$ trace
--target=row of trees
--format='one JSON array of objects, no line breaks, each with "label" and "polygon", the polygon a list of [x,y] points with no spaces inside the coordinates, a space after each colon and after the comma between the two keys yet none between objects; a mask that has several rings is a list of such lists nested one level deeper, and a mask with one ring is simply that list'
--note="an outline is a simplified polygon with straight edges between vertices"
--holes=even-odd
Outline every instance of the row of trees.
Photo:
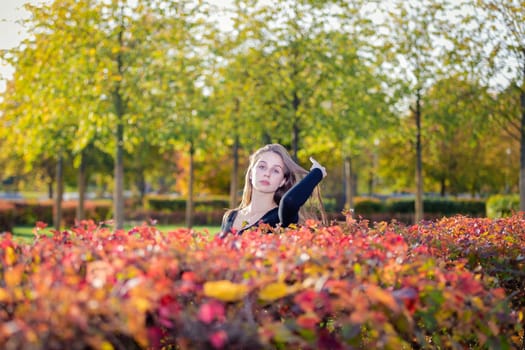
[{"label": "row of trees", "polygon": [[486,194],[520,187],[522,211],[525,207],[524,89],[525,61],[525,6],[516,0],[342,1],[280,0],[270,3],[254,0],[234,0],[228,8],[218,8],[204,1],[146,0],[56,0],[47,5],[27,6],[32,16],[24,23],[30,35],[19,47],[2,53],[2,58],[16,69],[2,94],[0,142],[4,177],[30,172],[30,182],[42,177],[55,185],[58,223],[65,180],[79,189],[79,218],[88,184],[112,177],[114,212],[117,228],[124,223],[124,189],[134,187],[144,196],[148,182],[169,190],[174,185],[188,195],[187,224],[191,226],[193,193],[225,193],[229,188],[232,206],[236,204],[247,154],[265,142],[285,143],[295,158],[306,163],[307,156],[313,154],[332,171],[325,194],[337,195],[344,188],[345,207],[352,207],[355,191],[406,190],[416,193],[416,220],[423,217],[422,197],[424,192]]}]

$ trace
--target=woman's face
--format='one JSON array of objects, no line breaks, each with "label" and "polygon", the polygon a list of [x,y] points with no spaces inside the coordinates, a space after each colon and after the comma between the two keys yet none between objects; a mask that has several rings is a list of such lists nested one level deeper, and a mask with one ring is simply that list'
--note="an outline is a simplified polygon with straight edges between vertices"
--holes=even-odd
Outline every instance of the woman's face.
[{"label": "woman's face", "polygon": [[285,167],[282,159],[279,154],[270,151],[262,153],[252,168],[250,176],[252,185],[254,190],[264,193],[273,193],[281,186],[285,183]]}]

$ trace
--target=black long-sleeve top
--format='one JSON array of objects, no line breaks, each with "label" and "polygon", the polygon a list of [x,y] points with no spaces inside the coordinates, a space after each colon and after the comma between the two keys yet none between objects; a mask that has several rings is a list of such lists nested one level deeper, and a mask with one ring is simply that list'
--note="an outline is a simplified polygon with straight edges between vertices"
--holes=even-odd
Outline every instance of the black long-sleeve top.
[{"label": "black long-sleeve top", "polygon": [[[315,168],[308,173],[307,176],[297,183],[286,192],[281,199],[279,206],[270,210],[263,215],[259,221],[253,224],[236,231],[239,234],[262,223],[275,227],[280,224],[282,227],[286,227],[294,223],[298,223],[299,217],[299,211],[302,206],[311,195],[316,185],[323,179],[323,175],[320,169]],[[238,210],[232,210],[228,216],[223,221],[221,228],[221,235],[231,232],[233,223],[238,213]]]}]

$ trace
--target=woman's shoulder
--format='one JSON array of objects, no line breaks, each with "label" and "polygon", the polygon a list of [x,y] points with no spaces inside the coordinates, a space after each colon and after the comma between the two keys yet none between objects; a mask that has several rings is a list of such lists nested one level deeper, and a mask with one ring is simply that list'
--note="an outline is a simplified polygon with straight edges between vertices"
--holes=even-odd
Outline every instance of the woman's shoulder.
[{"label": "woman's shoulder", "polygon": [[223,216],[223,222],[233,221],[235,218],[239,210],[240,209],[230,209],[226,211]]}]

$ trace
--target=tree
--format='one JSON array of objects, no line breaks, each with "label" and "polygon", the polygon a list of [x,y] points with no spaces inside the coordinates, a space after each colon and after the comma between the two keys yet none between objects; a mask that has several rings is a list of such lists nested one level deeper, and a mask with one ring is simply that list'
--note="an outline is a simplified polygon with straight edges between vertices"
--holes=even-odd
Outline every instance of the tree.
[{"label": "tree", "polygon": [[450,15],[453,9],[453,3],[446,1],[424,0],[426,1],[395,1],[388,15],[391,38],[388,42],[392,49],[390,52],[392,60],[388,68],[392,70],[394,74],[400,76],[405,85],[402,89],[407,91],[409,99],[408,103],[415,125],[415,137],[413,143],[416,157],[415,164],[415,182],[416,186],[415,215],[416,222],[423,218],[423,197],[424,191],[423,180],[423,148],[422,131],[423,111],[422,98],[431,85],[437,80],[454,72],[462,58],[456,54],[458,46],[453,33],[457,32],[455,22],[450,20]]},{"label": "tree", "polygon": [[377,62],[367,58],[363,53],[372,49],[367,45],[365,36],[352,36],[347,33],[334,32],[326,34],[325,47],[326,56],[323,61],[323,68],[326,72],[327,78],[315,95],[314,104],[320,107],[313,113],[318,115],[316,127],[321,137],[313,138],[319,144],[318,149],[328,144],[335,144],[336,154],[342,158],[345,198],[344,208],[353,210],[353,198],[355,194],[357,175],[355,164],[360,157],[367,157],[366,150],[374,147],[374,140],[378,137],[380,129],[392,124],[393,120],[393,115],[389,109],[387,97],[381,85],[382,79],[377,70]]},{"label": "tree", "polygon": [[205,3],[190,1],[175,1],[160,9],[164,17],[161,26],[155,35],[159,57],[151,62],[151,67],[157,67],[148,73],[153,75],[158,88],[150,91],[151,97],[159,103],[152,113],[157,116],[152,125],[156,127],[154,142],[164,151],[183,151],[188,153],[189,163],[186,211],[186,226],[192,227],[194,199],[195,167],[196,158],[206,146],[207,142],[205,132],[211,108],[204,90],[209,83],[208,77],[212,72],[212,64],[209,60],[210,55],[209,51],[211,36],[210,26],[200,17],[208,15],[208,7]]},{"label": "tree", "polygon": [[[184,62],[190,57],[198,57],[201,52],[191,50],[183,52],[177,49],[191,47],[187,38],[193,35],[185,24],[191,21],[199,22],[197,7],[188,12],[192,2],[168,1],[160,3],[153,1],[136,2],[123,0],[108,2],[94,0],[85,2],[57,1],[48,6],[31,6],[34,15],[28,22],[32,36],[21,49],[10,52],[7,58],[15,68],[14,86],[5,99],[10,114],[2,120],[23,131],[25,135],[10,135],[11,142],[26,155],[28,164],[45,157],[46,153],[74,156],[81,170],[86,151],[99,149],[114,156],[114,215],[116,229],[122,228],[124,223],[124,157],[141,156],[136,150],[147,142],[159,146],[159,140],[165,140],[159,130],[171,133],[163,125],[173,106],[166,103],[156,106],[155,102],[170,100],[174,85],[178,94],[176,110],[181,111],[199,99],[191,95],[192,103],[185,99],[188,83],[199,84],[199,79],[192,72],[197,65]],[[161,79],[175,72],[169,68],[175,60],[179,67],[191,67],[176,71],[169,79]],[[168,81],[173,85],[160,85]]]},{"label": "tree", "polygon": [[498,77],[508,84],[507,92],[515,91],[519,97],[513,105],[508,105],[505,111],[499,109],[495,110],[495,115],[505,126],[514,125],[510,135],[518,136],[520,145],[520,163],[519,178],[520,210],[525,212],[525,6],[522,0],[476,0],[477,18],[486,19],[481,24],[481,29],[474,32],[479,43],[478,50],[484,53],[489,52],[490,54],[485,56],[484,66],[489,68],[489,77]]},{"label": "tree", "polygon": [[[297,160],[298,152],[301,147],[301,137],[312,132],[315,118],[310,112],[317,107],[312,105],[313,96],[327,78],[323,65],[326,53],[321,41],[324,37],[323,33],[329,32],[334,23],[338,23],[341,17],[339,13],[343,11],[335,1],[290,1],[282,0],[279,5],[266,8],[268,27],[272,29],[267,35],[263,49],[266,55],[266,66],[264,79],[262,85],[264,90],[258,94],[265,112],[267,130],[271,130],[270,135],[275,139],[290,146],[292,156]],[[280,130],[279,135],[275,130]]]},{"label": "tree", "polygon": [[215,57],[217,61],[213,82],[210,84],[213,90],[211,97],[215,106],[213,123],[220,143],[226,145],[230,148],[232,163],[230,177],[230,207],[236,207],[239,203],[240,154],[243,150],[255,148],[260,142],[259,138],[254,136],[259,134],[264,127],[265,120],[260,113],[259,96],[267,87],[262,83],[267,72],[266,58],[262,48],[265,40],[264,32],[270,30],[267,26],[264,8],[256,1],[234,1],[231,9],[227,10],[225,15],[232,19],[232,28],[221,31],[217,30]]},{"label": "tree", "polygon": [[40,163],[42,159],[54,158],[58,167],[55,172],[57,189],[55,196],[55,210],[54,225],[56,230],[60,229],[63,182],[63,168],[64,158],[70,156],[78,122],[78,114],[70,103],[75,91],[67,82],[75,67],[70,57],[74,56],[70,50],[74,41],[72,33],[67,30],[73,19],[66,20],[63,11],[70,3],[57,3],[47,7],[29,7],[33,15],[29,23],[29,32],[34,36],[24,41],[20,49],[12,49],[3,57],[16,68],[13,79],[8,83],[9,87],[4,94],[5,107],[2,121],[5,126],[7,143],[23,156],[27,167],[31,168]]},{"label": "tree", "polygon": [[436,82],[428,91],[423,100],[423,106],[426,111],[427,123],[423,131],[427,144],[425,155],[426,163],[428,169],[427,184],[431,180],[438,184],[441,197],[450,194],[470,193],[477,196],[490,185],[494,185],[492,179],[503,178],[495,175],[500,164],[495,164],[490,158],[491,151],[500,140],[499,135],[493,133],[495,124],[491,120],[487,104],[491,99],[486,87],[466,80],[461,76],[454,76]]}]

